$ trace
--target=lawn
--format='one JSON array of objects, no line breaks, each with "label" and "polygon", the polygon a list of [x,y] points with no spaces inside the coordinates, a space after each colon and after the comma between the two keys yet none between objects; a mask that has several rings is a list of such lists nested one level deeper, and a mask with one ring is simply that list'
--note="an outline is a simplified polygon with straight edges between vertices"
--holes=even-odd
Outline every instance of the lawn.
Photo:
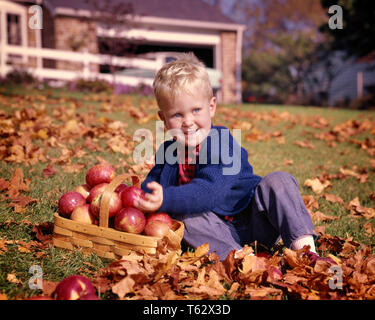
[{"label": "lawn", "polygon": [[[43,227],[48,222],[53,222],[53,215],[57,210],[57,201],[62,194],[85,182],[87,169],[101,161],[112,163],[118,174],[130,172],[143,180],[149,169],[150,165],[133,163],[133,151],[137,143],[132,140],[136,129],[147,128],[156,136],[155,124],[157,107],[153,98],[149,97],[70,92],[64,89],[30,89],[19,87],[0,88],[0,197],[0,297],[10,299],[22,299],[42,292],[28,286],[30,277],[29,268],[35,264],[43,269],[43,279],[53,283],[73,274],[81,274],[92,278],[109,265],[109,260],[77,251],[73,252],[56,248],[43,238]],[[227,126],[232,129],[241,129],[241,144],[248,152],[250,162],[256,174],[263,176],[273,171],[287,171],[296,177],[306,205],[318,230],[323,234],[346,243],[359,243],[374,249],[375,243],[375,112],[311,107],[242,104],[238,105],[218,105],[214,124]],[[117,295],[109,290],[100,294],[101,299],[118,299]]]}]

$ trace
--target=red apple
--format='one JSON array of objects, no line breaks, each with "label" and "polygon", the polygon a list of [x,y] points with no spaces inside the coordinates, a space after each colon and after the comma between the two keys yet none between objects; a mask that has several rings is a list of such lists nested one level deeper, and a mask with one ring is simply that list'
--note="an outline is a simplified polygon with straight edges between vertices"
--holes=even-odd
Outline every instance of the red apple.
[{"label": "red apple", "polygon": [[161,221],[167,223],[170,229],[172,229],[173,224],[173,220],[171,218],[167,213],[162,212],[159,212],[155,213],[149,213],[147,216],[147,222],[155,220]]},{"label": "red apple", "polygon": [[133,207],[134,205],[134,201],[138,199],[140,197],[144,197],[145,193],[143,190],[138,187],[134,186],[132,186],[125,189],[121,192],[121,196],[122,204],[124,207]]},{"label": "red apple", "polygon": [[74,209],[70,217],[70,219],[76,221],[91,224],[96,224],[95,218],[92,214],[89,209],[90,205],[89,204],[85,204],[80,206],[79,206]]},{"label": "red apple", "polygon": [[86,277],[79,275],[73,275],[66,278],[59,282],[53,293],[53,297],[54,297],[58,300],[77,300],[86,295],[91,294],[96,294],[95,289],[91,282]]},{"label": "red apple", "polygon": [[69,218],[71,214],[75,207],[85,204],[86,202],[85,198],[79,193],[77,192],[68,192],[66,193],[60,197],[58,204],[60,216],[61,215]]},{"label": "red apple", "polygon": [[138,234],[143,231],[146,223],[146,219],[144,213],[136,208],[131,207],[127,207],[120,210],[115,217],[114,225],[115,229],[126,232]]},{"label": "red apple", "polygon": [[159,220],[153,220],[147,222],[144,229],[144,233],[149,236],[158,237],[162,238],[163,236],[167,235],[170,229],[167,223],[164,222]]},{"label": "red apple", "polygon": [[119,194],[121,198],[121,195],[122,191],[123,191],[129,187],[125,184],[120,184],[115,190],[115,192]]},{"label": "red apple", "polygon": [[86,200],[87,198],[88,197],[90,193],[90,189],[87,184],[83,184],[81,185],[76,187],[73,191],[76,192],[80,193]]},{"label": "red apple", "polygon": [[80,297],[79,300],[102,300],[95,294],[91,293]]},{"label": "red apple", "polygon": [[102,193],[103,193],[106,187],[107,185],[108,187],[108,183],[104,183],[94,186],[90,191],[90,193],[86,200],[87,200],[88,203],[91,203],[93,199]]},{"label": "red apple", "polygon": [[103,183],[110,183],[112,180],[116,175],[115,169],[110,165],[108,164],[99,164],[94,166],[89,169],[86,175],[86,183],[90,186],[88,187],[92,188],[97,185]]},{"label": "red apple", "polygon": [[[109,218],[111,218],[115,216],[119,211],[122,207],[122,204],[120,196],[115,192],[111,192],[110,195],[110,199],[109,203],[108,214]],[[100,213],[100,207],[103,194],[99,194],[99,195],[95,197],[92,201],[90,205],[90,211],[94,216],[98,218]]]}]

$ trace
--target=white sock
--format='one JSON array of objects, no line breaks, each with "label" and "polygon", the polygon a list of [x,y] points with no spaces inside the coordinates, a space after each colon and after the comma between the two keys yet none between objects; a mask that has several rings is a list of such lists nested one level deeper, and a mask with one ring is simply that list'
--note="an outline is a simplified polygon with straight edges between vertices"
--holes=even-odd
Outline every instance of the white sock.
[{"label": "white sock", "polygon": [[293,241],[291,247],[293,250],[297,250],[302,249],[305,245],[309,245],[310,247],[310,251],[316,253],[316,250],[314,240],[312,235],[304,235],[300,237]]},{"label": "white sock", "polygon": [[[236,251],[235,250],[234,258],[237,259],[240,254],[241,254],[244,249],[243,247],[242,249],[240,249]],[[249,256],[254,256],[254,254],[252,251],[251,253],[247,254]]]}]

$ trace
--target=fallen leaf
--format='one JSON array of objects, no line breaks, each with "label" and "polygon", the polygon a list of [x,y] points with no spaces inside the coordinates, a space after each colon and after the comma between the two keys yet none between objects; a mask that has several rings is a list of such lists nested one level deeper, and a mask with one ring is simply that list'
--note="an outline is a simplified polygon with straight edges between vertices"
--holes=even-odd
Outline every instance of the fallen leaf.
[{"label": "fallen leaf", "polygon": [[20,191],[24,191],[27,192],[29,191],[29,187],[31,180],[29,179],[25,179],[24,181],[24,176],[22,171],[20,168],[16,168],[13,174],[13,175],[9,181],[9,185],[7,194],[8,194],[10,198],[14,198],[20,195]]},{"label": "fallen leaf", "polygon": [[7,275],[7,281],[11,283],[20,284],[22,283],[22,281],[18,279],[14,273],[10,273],[8,274]]},{"label": "fallen leaf", "polygon": [[324,193],[322,196],[328,201],[334,203],[338,203],[343,205],[344,203],[343,199],[341,197],[331,194]]},{"label": "fallen leaf", "polygon": [[338,217],[336,216],[330,216],[323,213],[319,211],[314,211],[316,212],[310,212],[311,217],[314,223],[322,221],[327,221],[338,220]]},{"label": "fallen leaf", "polygon": [[55,175],[57,172],[55,168],[51,165],[49,165],[44,169],[43,170],[43,177],[49,177]]},{"label": "fallen leaf", "polygon": [[324,183],[323,183],[317,178],[313,178],[315,179],[309,179],[305,180],[304,185],[305,186],[311,187],[314,193],[319,194],[320,194],[327,188],[331,186],[331,184],[329,180],[324,181]]},{"label": "fallen leaf", "polygon": [[294,144],[300,147],[305,148],[311,149],[315,149],[315,146],[310,143],[311,142],[303,141],[295,141]]},{"label": "fallen leaf", "polygon": [[350,214],[354,217],[359,217],[361,216],[368,220],[374,218],[375,218],[375,209],[373,208],[368,208],[361,206],[359,201],[359,197],[357,197],[352,200],[351,200],[347,206],[347,208],[350,212]]},{"label": "fallen leaf", "polygon": [[364,224],[363,227],[364,228],[367,235],[371,236],[375,234],[375,228],[372,224],[371,222],[368,222]]}]

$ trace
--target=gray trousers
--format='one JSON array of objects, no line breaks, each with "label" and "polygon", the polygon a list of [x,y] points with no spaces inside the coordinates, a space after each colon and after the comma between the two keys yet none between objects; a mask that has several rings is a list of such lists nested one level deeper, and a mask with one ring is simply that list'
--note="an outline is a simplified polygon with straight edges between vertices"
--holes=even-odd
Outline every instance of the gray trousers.
[{"label": "gray trousers", "polygon": [[272,172],[264,177],[255,189],[255,193],[248,207],[242,212],[235,216],[234,221],[228,221],[212,212],[196,213],[198,214],[175,215],[172,217],[183,222],[185,226],[184,240],[191,246],[196,248],[202,244],[208,243],[210,248],[210,252],[215,251],[219,255],[221,260],[225,259],[231,250],[239,250],[246,244],[252,244],[255,240],[259,244],[264,246],[270,249],[281,238],[286,247],[290,247],[294,240],[303,235],[316,235],[313,223],[301,197],[296,179],[288,173],[284,172]]}]

